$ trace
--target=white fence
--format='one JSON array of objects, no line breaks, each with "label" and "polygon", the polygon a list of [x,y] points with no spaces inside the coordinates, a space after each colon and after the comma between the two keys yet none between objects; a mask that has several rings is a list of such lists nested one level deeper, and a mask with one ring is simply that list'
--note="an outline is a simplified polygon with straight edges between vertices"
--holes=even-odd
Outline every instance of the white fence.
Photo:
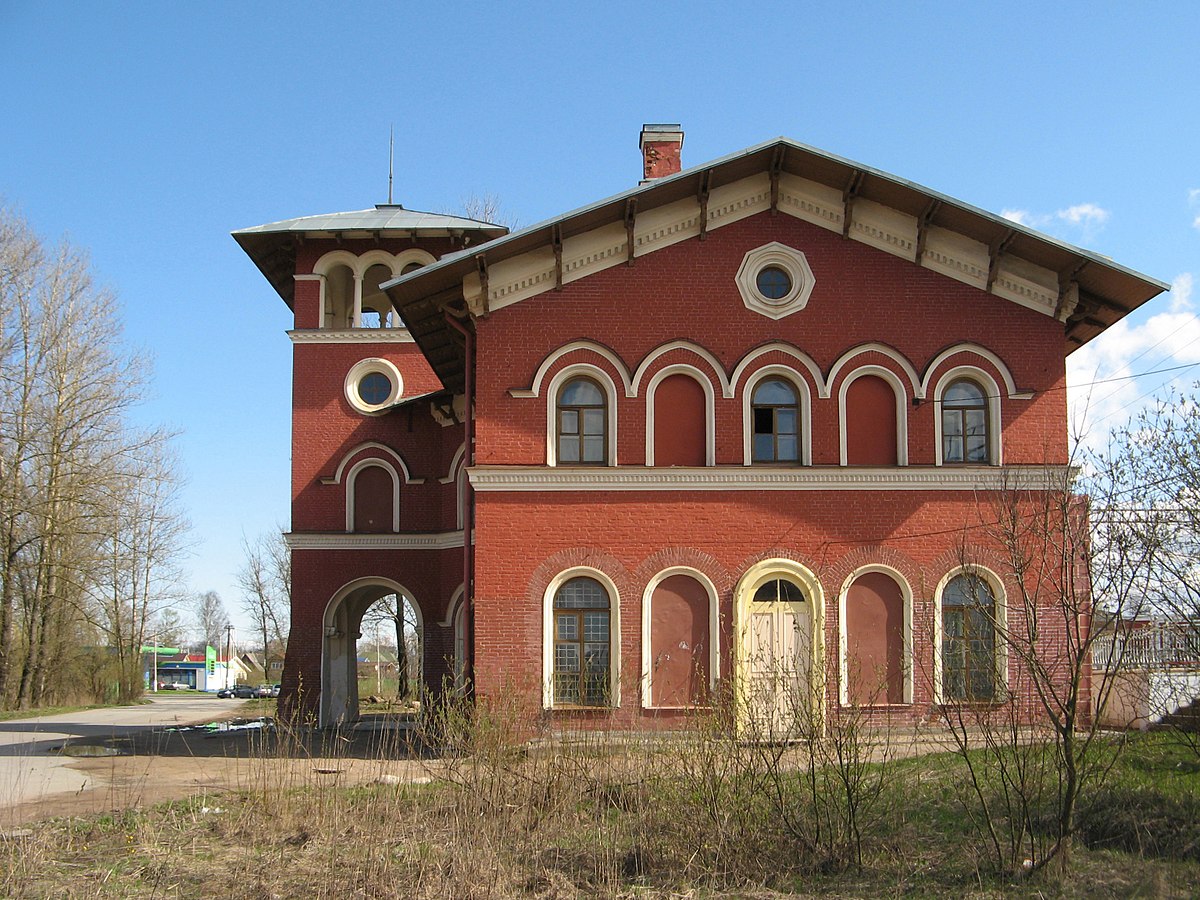
[{"label": "white fence", "polygon": [[1153,625],[1135,630],[1121,630],[1099,636],[1093,644],[1093,665],[1098,668],[1111,669],[1155,669],[1171,667],[1200,668],[1200,623],[1185,623]]}]

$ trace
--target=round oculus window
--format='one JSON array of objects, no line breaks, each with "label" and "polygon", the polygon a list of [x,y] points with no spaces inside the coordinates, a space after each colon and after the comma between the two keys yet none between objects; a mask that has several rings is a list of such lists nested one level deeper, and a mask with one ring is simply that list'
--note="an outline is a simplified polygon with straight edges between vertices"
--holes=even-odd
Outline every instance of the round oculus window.
[{"label": "round oculus window", "polygon": [[364,403],[370,406],[378,406],[384,404],[392,393],[393,387],[391,379],[381,371],[371,371],[364,375],[358,382],[357,391],[360,398]]},{"label": "round oculus window", "polygon": [[788,296],[792,289],[792,279],[788,272],[778,266],[768,265],[758,271],[755,283],[758,291],[766,300],[779,301]]},{"label": "round oculus window", "polygon": [[355,410],[366,415],[382,415],[389,411],[400,399],[403,393],[403,378],[393,362],[379,358],[369,358],[357,362],[347,373],[344,385],[346,399]]}]

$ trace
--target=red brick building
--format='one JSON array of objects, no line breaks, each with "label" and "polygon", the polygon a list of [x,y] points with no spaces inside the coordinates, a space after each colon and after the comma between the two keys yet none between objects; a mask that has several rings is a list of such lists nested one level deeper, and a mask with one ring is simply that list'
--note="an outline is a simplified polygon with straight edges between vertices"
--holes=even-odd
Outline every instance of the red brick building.
[{"label": "red brick building", "polygon": [[923,718],[932,703],[991,701],[1009,684],[1009,663],[994,624],[1006,620],[1012,577],[978,525],[980,503],[1010,485],[1051,483],[1068,462],[1064,359],[1071,351],[1167,287],[1114,263],[893,176],[781,139],[681,172],[679,126],[655,125],[641,133],[645,181],[627,192],[511,234],[491,224],[393,207],[292,220],[234,233],[295,314],[292,507],[293,617],[283,691],[328,724],[357,715],[354,644],[365,608],[386,593],[406,595],[419,614],[425,688],[470,684],[480,696],[516,692],[554,717],[579,722],[671,724],[723,681],[737,686],[751,716],[776,717],[787,694],[818,706],[863,702]]}]

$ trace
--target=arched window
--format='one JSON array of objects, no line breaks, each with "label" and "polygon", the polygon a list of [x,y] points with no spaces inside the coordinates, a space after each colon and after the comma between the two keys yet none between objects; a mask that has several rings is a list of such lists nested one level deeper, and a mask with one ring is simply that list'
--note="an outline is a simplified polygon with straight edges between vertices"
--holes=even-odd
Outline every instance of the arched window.
[{"label": "arched window", "polygon": [[751,399],[752,439],[752,462],[757,463],[799,463],[799,409],[795,388],[782,378],[771,377],[765,379],[755,386]]},{"label": "arched window", "polygon": [[361,328],[386,328],[393,324],[391,320],[393,313],[391,301],[379,286],[393,278],[391,268],[382,264],[375,264],[368,267],[363,276],[361,308]]},{"label": "arched window", "polygon": [[326,275],[324,294],[323,324],[326,329],[339,330],[353,327],[354,301],[355,288],[354,273],[348,265],[335,265],[329,269]]},{"label": "arched window", "polygon": [[653,461],[655,466],[705,466],[707,457],[707,448],[706,393],[700,382],[687,374],[677,373],[664,378],[653,390]]},{"label": "arched window", "polygon": [[946,463],[973,463],[986,464],[991,463],[988,406],[985,391],[975,382],[968,379],[960,379],[950,383],[941,396],[942,460]]},{"label": "arched window", "polygon": [[392,472],[380,465],[366,465],[353,474],[353,531],[357,533],[387,533],[395,531],[395,481]]},{"label": "arched window", "polygon": [[608,461],[607,406],[605,393],[594,380],[584,377],[576,377],[566,382],[559,391],[556,403],[556,459],[558,464],[606,465]]},{"label": "arched window", "polygon": [[997,651],[996,640],[997,604],[991,587],[983,578],[969,574],[959,574],[946,584],[941,596],[942,656],[942,699],[947,702],[993,701],[997,694]]},{"label": "arched window", "polygon": [[847,465],[885,467],[896,466],[899,461],[897,434],[897,395],[892,386],[880,376],[868,374],[857,377],[846,388],[844,401],[845,459]]},{"label": "arched window", "polygon": [[603,586],[593,578],[582,576],[572,578],[561,585],[554,595],[552,611],[553,619],[553,704],[569,706],[609,706],[613,700],[610,679],[611,643],[611,607],[609,595]]}]

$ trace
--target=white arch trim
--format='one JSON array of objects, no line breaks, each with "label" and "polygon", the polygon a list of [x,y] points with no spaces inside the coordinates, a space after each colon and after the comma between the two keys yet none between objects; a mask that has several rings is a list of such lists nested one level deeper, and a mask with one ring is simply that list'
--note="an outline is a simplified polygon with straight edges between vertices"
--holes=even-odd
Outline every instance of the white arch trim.
[{"label": "white arch trim", "polygon": [[896,374],[886,367],[871,364],[854,369],[840,383],[838,397],[840,454],[840,465],[848,466],[848,447],[846,398],[849,386],[857,379],[864,376],[876,376],[881,378],[891,386],[895,400],[896,410],[896,434],[897,466],[908,466],[908,424],[907,420],[908,406],[906,388]]},{"label": "white arch trim", "polygon": [[363,469],[374,467],[380,468],[387,472],[392,482],[392,499],[391,508],[392,512],[391,531],[396,534],[400,529],[400,482],[398,473],[390,461],[376,457],[369,457],[354,464],[349,470],[346,477],[346,533],[354,533],[355,507],[355,487],[356,479]]},{"label": "white arch trim", "polygon": [[564,345],[550,353],[539,366],[535,374],[531,387],[526,390],[510,388],[509,395],[515,398],[527,398],[540,396],[542,384],[549,370],[560,360],[571,353],[582,350],[594,352],[602,357],[611,364],[621,380],[625,397],[635,397],[629,371],[624,362],[610,349],[596,342],[587,340],[577,340]]},{"label": "white arch trim", "polygon": [[977,366],[963,365],[946,370],[937,380],[932,397],[936,404],[934,413],[935,433],[935,464],[939,466],[944,464],[944,448],[943,444],[941,400],[945,390],[952,382],[963,378],[978,382],[984,391],[988,413],[988,429],[989,465],[998,466],[1003,464],[1002,417],[1001,392],[993,377],[985,370]]},{"label": "white arch trim", "polygon": [[765,582],[788,575],[797,581],[805,591],[813,607],[811,646],[811,688],[813,700],[818,706],[814,711],[820,716],[819,706],[825,694],[824,638],[825,598],[823,587],[814,572],[796,561],[784,558],[769,558],[751,566],[740,578],[734,592],[736,679],[744,680],[749,665],[748,652],[750,608],[756,590]]},{"label": "white arch trim", "polygon": [[867,564],[856,569],[846,578],[841,587],[838,600],[839,666],[839,703],[844,706],[849,705],[847,608],[848,594],[855,581],[866,574],[881,573],[891,578],[900,588],[903,606],[902,661],[903,673],[903,704],[913,704],[914,690],[913,644],[913,593],[910,584],[903,574],[894,568],[883,564]]},{"label": "white arch trim", "polygon": [[709,675],[709,689],[715,687],[719,674],[719,618],[718,595],[715,585],[705,574],[694,568],[685,566],[676,566],[662,570],[651,578],[643,594],[642,607],[642,660],[641,685],[642,707],[647,708],[681,708],[677,707],[655,707],[652,702],[652,680],[653,666],[651,638],[652,618],[652,601],[654,592],[661,583],[672,576],[681,575],[693,578],[705,589],[709,599],[708,671]]},{"label": "white arch trim", "polygon": [[808,384],[798,371],[786,365],[769,365],[756,370],[743,386],[742,411],[743,455],[743,466],[753,466],[753,433],[752,394],[759,382],[770,376],[778,376],[784,378],[796,389],[799,408],[799,465],[806,466],[811,465],[812,430],[811,421],[812,400]]},{"label": "white arch trim", "polygon": [[817,388],[819,397],[825,398],[829,396],[829,391],[825,380],[818,366],[806,353],[789,344],[781,342],[772,342],[751,350],[739,361],[730,378],[730,391],[734,390],[742,377],[755,360],[770,352],[780,352],[798,361],[808,373]]},{"label": "white arch trim", "polygon": [[[650,352],[639,365],[632,378],[633,397],[637,395],[642,380],[653,363],[664,355],[676,350],[690,351],[707,362],[718,379],[724,398],[733,398],[732,385],[722,365],[711,352],[699,345],[687,340],[678,340],[664,344]],[[688,367],[695,369],[694,365]]]},{"label": "white arch trim", "polygon": [[1017,390],[1012,374],[1001,358],[986,348],[973,343],[963,342],[948,348],[937,355],[928,365],[922,383],[922,396],[928,395],[929,383],[938,367],[949,358],[960,353],[970,353],[985,359],[994,366],[1004,382],[1008,397],[1012,399],[1028,399],[1032,397],[1032,392],[1022,392]]},{"label": "white arch trim", "polygon": [[403,475],[405,484],[423,484],[425,479],[416,479],[412,478],[405,462],[398,452],[384,444],[373,441],[367,441],[353,448],[343,456],[336,469],[332,479],[325,479],[325,483],[331,483],[336,484],[341,482],[348,463],[355,455],[368,450],[377,451],[389,458]]},{"label": "white arch trim", "polygon": [[877,342],[869,342],[854,347],[842,354],[831,368],[822,397],[827,398],[831,396],[831,389],[841,371],[847,367],[858,356],[872,352],[879,353],[889,358],[901,368],[910,381],[915,398],[924,398],[924,388],[915,369],[906,357],[887,345]]},{"label": "white arch trim", "polygon": [[546,393],[547,415],[546,413],[547,439],[546,461],[548,466],[557,466],[557,398],[562,385],[572,378],[578,376],[584,376],[595,380],[606,394],[607,402],[607,467],[617,466],[617,389],[610,375],[603,369],[590,363],[577,363],[566,367],[555,374],[549,384]]},{"label": "white arch trim", "polygon": [[1003,700],[1009,689],[1008,656],[1006,631],[1007,623],[1007,595],[1003,582],[993,570],[979,565],[969,564],[955,567],[945,574],[938,583],[934,595],[934,702],[938,704],[946,703],[943,692],[942,625],[942,599],[944,591],[951,580],[960,575],[971,575],[983,579],[991,589],[995,603],[995,637],[996,696],[993,700]]},{"label": "white arch trim", "polygon": [[343,249],[333,250],[321,256],[313,266],[313,273],[319,275],[327,275],[332,268],[338,265],[343,265],[349,268],[356,277],[361,277],[372,265],[383,265],[389,268],[395,277],[399,275],[404,267],[412,263],[427,265],[437,262],[436,257],[426,251],[416,248],[411,248],[395,254],[379,249],[373,249],[361,255]]},{"label": "white arch trim", "polygon": [[461,582],[451,595],[447,607],[447,613],[445,618],[436,624],[440,627],[450,627],[453,623],[454,618],[457,613],[457,608],[463,599],[464,593],[464,587]]},{"label": "white arch trim", "polygon": [[439,483],[444,484],[448,484],[454,481],[457,475],[458,469],[461,466],[465,456],[465,442],[458,447],[453,457],[447,471],[446,475],[438,479]]},{"label": "white arch trim", "polygon": [[[351,690],[349,679],[356,676],[357,668],[355,644],[359,636],[358,632],[350,634],[349,614],[342,611],[344,602],[355,593],[369,590],[371,595],[367,606],[390,593],[403,596],[411,602],[417,626],[423,638],[424,632],[424,618],[419,602],[413,593],[399,583],[388,578],[371,576],[355,579],[345,584],[334,593],[324,609],[322,621],[321,689],[318,716],[318,720],[323,726],[346,720],[349,700],[356,692]],[[423,660],[418,679],[424,681]]]},{"label": "white arch trim", "polygon": [[596,568],[585,566],[577,566],[562,571],[552,579],[545,591],[543,601],[543,662],[542,683],[543,705],[544,709],[553,709],[554,641],[554,598],[560,587],[572,578],[587,577],[598,581],[608,594],[610,603],[610,708],[620,708],[620,594],[614,582],[607,574]]},{"label": "white arch trim", "polygon": [[669,376],[680,374],[689,376],[700,383],[705,396],[705,466],[715,466],[715,393],[710,380],[703,372],[694,366],[681,363],[665,367],[657,372],[651,378],[646,389],[646,467],[654,467],[655,409],[654,398],[658,385]]}]

